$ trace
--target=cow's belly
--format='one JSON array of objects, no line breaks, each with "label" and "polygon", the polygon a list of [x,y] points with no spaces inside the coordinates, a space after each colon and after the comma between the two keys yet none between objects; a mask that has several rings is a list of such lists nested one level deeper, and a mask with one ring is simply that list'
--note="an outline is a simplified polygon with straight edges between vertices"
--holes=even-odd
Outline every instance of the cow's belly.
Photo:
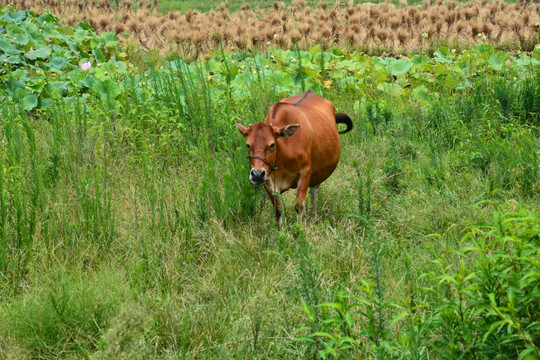
[{"label": "cow's belly", "polygon": [[340,153],[340,142],[336,131],[335,137],[334,141],[326,142],[321,147],[314,146],[312,153],[311,164],[312,174],[310,182],[310,186],[317,186],[326,180],[335,170],[339,161]]},{"label": "cow's belly", "polygon": [[310,187],[319,185],[320,184],[330,177],[330,176],[334,171],[337,166],[338,161],[335,161],[322,168],[317,171],[312,172],[312,175],[310,181]]},{"label": "cow's belly", "polygon": [[[324,164],[321,160],[316,164],[312,164],[312,168],[309,187],[312,187],[320,184],[330,177],[330,176],[334,171],[338,163],[339,157],[335,158],[326,158]],[[270,186],[273,192],[282,193],[289,189],[295,189],[298,187],[298,183],[300,179],[300,173],[305,169],[300,169],[296,172],[288,174],[281,174],[277,172],[276,176],[270,175],[269,180]]]}]

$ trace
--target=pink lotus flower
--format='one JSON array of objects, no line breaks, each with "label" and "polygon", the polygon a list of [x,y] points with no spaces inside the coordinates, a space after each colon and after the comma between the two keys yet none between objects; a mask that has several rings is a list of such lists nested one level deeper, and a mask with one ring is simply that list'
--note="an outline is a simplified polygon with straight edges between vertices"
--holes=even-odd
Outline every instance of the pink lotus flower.
[{"label": "pink lotus flower", "polygon": [[87,71],[89,68],[90,70],[91,64],[90,62],[87,62],[80,65],[80,66],[83,71]]}]

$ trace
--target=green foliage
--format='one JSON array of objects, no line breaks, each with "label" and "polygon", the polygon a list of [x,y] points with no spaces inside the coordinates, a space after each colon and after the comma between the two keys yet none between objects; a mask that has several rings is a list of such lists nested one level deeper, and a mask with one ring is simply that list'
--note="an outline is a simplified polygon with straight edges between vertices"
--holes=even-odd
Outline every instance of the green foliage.
[{"label": "green foliage", "polygon": [[[39,107],[52,107],[54,100],[74,101],[82,94],[92,93],[102,98],[117,98],[120,94],[117,82],[127,71],[129,64],[121,60],[122,54],[117,53],[118,39],[114,33],[105,33],[98,35],[86,24],[82,23],[74,28],[62,24],[50,12],[40,15],[33,12],[17,11],[11,8],[0,8],[0,15],[0,82],[0,99],[15,101],[20,101],[25,110],[32,110]],[[85,70],[83,64],[89,64],[89,68]]]},{"label": "green foliage", "polygon": [[[308,305],[304,302],[302,307],[298,307],[306,316],[311,326],[298,328],[295,332],[301,332],[308,331],[307,335],[296,337],[297,341],[316,344],[320,358],[324,359],[331,358],[345,358],[354,357],[355,349],[359,347],[359,343],[352,336],[353,326],[354,326],[352,314],[354,313],[354,308],[360,306],[360,304],[354,303],[350,303],[351,297],[340,293],[336,297],[335,302],[325,303],[319,304],[314,307]],[[322,319],[319,326],[321,328],[314,332],[316,318],[314,312],[314,308],[318,308]],[[358,300],[353,297],[353,301]]]},{"label": "green foliage", "polygon": [[[523,54],[518,57],[512,57],[485,44],[480,44],[459,54],[441,46],[432,59],[419,55],[399,59],[373,57],[357,52],[346,54],[336,47],[323,51],[320,46],[315,46],[306,51],[271,50],[265,54],[228,54],[218,51],[201,64],[187,64],[175,59],[165,68],[151,73],[155,76],[166,77],[177,74],[166,83],[168,88],[180,87],[184,106],[192,106],[186,87],[202,89],[206,79],[205,91],[214,99],[232,96],[240,102],[250,93],[250,88],[266,83],[281,97],[310,89],[323,92],[327,88],[333,87],[363,93],[369,101],[384,98],[392,99],[394,108],[403,107],[406,102],[411,100],[426,104],[442,95],[457,91],[467,91],[475,80],[490,74],[502,74],[505,78],[516,77],[533,79],[539,65],[540,49],[535,49],[532,56]],[[3,53],[0,57],[1,68],[0,75],[5,83],[2,89],[11,99],[20,101],[26,110],[52,105],[51,100],[65,98],[72,101],[82,93],[91,93],[102,101],[110,101],[130,92],[131,80],[126,81],[127,70],[133,66],[125,60],[126,54],[118,51],[118,39],[114,33],[104,33],[98,36],[84,23],[75,28],[65,27],[49,13],[41,16],[30,12],[18,12],[4,7],[0,23],[6,30],[1,34],[0,43]],[[538,81],[523,84],[521,99],[530,103],[523,117],[533,122],[539,117],[537,107]],[[91,64],[87,71],[80,68],[84,64]],[[188,78],[196,79],[195,83],[182,81]],[[506,109],[507,102],[503,99],[500,105]]]},{"label": "green foliage", "polygon": [[[381,341],[385,342],[384,349],[388,354],[382,357],[402,358],[405,354],[415,354],[416,358],[426,358],[426,350],[437,358],[458,359],[464,358],[493,359],[533,359],[540,356],[540,310],[539,306],[540,292],[540,214],[533,209],[521,207],[514,212],[506,212],[497,207],[490,223],[474,225],[463,238],[464,247],[429,262],[421,276],[423,286],[409,290],[409,298],[396,298],[385,302],[377,293],[376,283],[364,280],[358,291],[363,295],[347,295],[339,291],[334,302],[319,304],[322,329],[314,332],[312,326],[298,328],[297,332],[308,331],[306,335],[298,337],[298,341],[318,344],[320,358],[348,358],[364,354],[365,358],[381,358]],[[377,314],[387,307],[396,309],[388,326],[382,326]],[[309,324],[314,324],[313,308],[304,303],[302,308]],[[392,330],[398,322],[409,322],[408,326],[401,327],[399,331]],[[422,305],[415,305],[410,301],[416,297],[424,299]],[[367,323],[360,328],[353,326],[355,322]]]},{"label": "green foliage", "polygon": [[[206,90],[215,100],[232,97],[239,102],[253,95],[251,89],[255,86],[270,85],[279,97],[289,96],[310,89],[320,93],[329,87],[362,94],[367,100],[367,111],[374,113],[381,111],[382,120],[389,121],[383,110],[390,108],[381,99],[391,102],[393,111],[402,109],[408,101],[414,101],[427,106],[448,94],[469,93],[476,82],[484,80],[488,77],[501,75],[504,82],[515,77],[524,79],[523,87],[519,81],[515,86],[521,93],[512,105],[513,114],[517,114],[525,108],[518,101],[525,101],[527,105],[523,117],[538,119],[536,99],[540,48],[536,49],[531,56],[523,54],[516,58],[494,50],[491,46],[482,44],[458,54],[442,46],[432,59],[419,55],[399,59],[372,57],[356,52],[346,55],[336,47],[323,51],[320,46],[315,46],[306,51],[291,51],[274,49],[264,54],[249,55],[244,53],[228,54],[221,51],[211,55],[205,62],[189,64],[175,60],[169,63],[169,69],[161,69],[159,73],[174,73],[180,82],[175,82],[183,87],[181,77],[197,78],[198,86],[203,86],[203,80],[207,80]],[[495,89],[504,114],[509,105],[500,87]],[[382,107],[374,110],[370,103]]]},{"label": "green foliage", "polygon": [[[498,208],[493,214],[492,223],[477,225],[464,237],[464,241],[473,242],[459,251],[455,262],[449,265],[444,257],[434,262],[436,270],[425,275],[440,285],[432,291],[434,311],[434,324],[441,327],[441,338],[436,340],[434,348],[444,352],[452,358],[466,355],[484,358],[513,358],[518,354],[520,359],[540,355],[539,339],[540,329],[538,301],[540,294],[538,285],[540,270],[538,266],[538,258],[540,246],[540,214],[532,209],[521,208],[514,212],[504,212]],[[469,258],[473,259],[472,263],[467,262]]]}]

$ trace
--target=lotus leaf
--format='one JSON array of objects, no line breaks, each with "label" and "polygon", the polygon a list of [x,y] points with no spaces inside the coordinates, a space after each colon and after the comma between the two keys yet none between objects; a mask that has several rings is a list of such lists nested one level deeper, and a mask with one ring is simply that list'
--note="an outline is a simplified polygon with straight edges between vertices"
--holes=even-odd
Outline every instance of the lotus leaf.
[{"label": "lotus leaf", "polygon": [[11,96],[16,96],[17,92],[24,91],[28,79],[26,70],[18,69],[9,74],[4,84],[6,92]]},{"label": "lotus leaf", "polygon": [[49,84],[48,84],[51,88],[51,90],[55,90],[59,92],[63,92],[68,90],[70,83],[71,82],[65,81],[56,81]]},{"label": "lotus leaf", "polygon": [[92,87],[94,91],[96,91],[99,96],[102,100],[110,101],[116,99],[121,93],[120,86],[116,82],[111,79],[106,79],[108,80],[102,81],[96,80]]},{"label": "lotus leaf", "polygon": [[108,49],[111,49],[117,46],[119,42],[118,38],[114,32],[105,32],[100,35],[100,37],[103,43],[103,46]]},{"label": "lotus leaf", "polygon": [[9,35],[13,37],[13,42],[14,42],[19,45],[27,45],[30,39],[26,31],[22,28],[16,27],[12,27],[14,28],[10,28]]},{"label": "lotus leaf", "polygon": [[419,67],[423,65],[429,65],[430,63],[430,58],[426,55],[415,55],[411,58],[411,62],[416,66],[414,67]]},{"label": "lotus leaf", "polygon": [[423,85],[419,85],[421,86],[416,87],[412,93],[412,97],[417,100],[419,100],[424,103],[426,104],[430,103],[433,99],[433,95],[429,94],[428,89]]},{"label": "lotus leaf", "polygon": [[488,63],[490,67],[497,71],[501,71],[504,67],[506,63],[506,62],[509,58],[508,54],[502,51],[498,51],[497,53],[493,54],[489,57],[489,59]]},{"label": "lotus leaf", "polygon": [[40,16],[36,19],[38,23],[42,25],[47,24],[55,24],[58,22],[58,18],[57,18],[49,12],[47,11],[42,15]]},{"label": "lotus leaf", "polygon": [[452,62],[454,57],[452,53],[450,52],[449,48],[445,46],[441,46],[434,54],[435,58],[434,58],[436,62],[441,63],[443,63]]},{"label": "lotus leaf", "polygon": [[42,59],[48,59],[51,54],[52,50],[49,46],[42,46],[40,48],[26,52],[25,56],[29,59],[31,60]]},{"label": "lotus leaf", "polygon": [[344,52],[343,51],[340,47],[334,46],[328,50],[331,53],[337,56],[342,57],[344,56]]},{"label": "lotus leaf", "polygon": [[4,55],[0,55],[0,62],[5,62],[11,64],[21,64],[22,62],[22,60],[20,56],[18,55],[10,55],[12,56]]},{"label": "lotus leaf", "polygon": [[399,85],[394,83],[391,83],[383,82],[378,84],[377,89],[378,89],[389,95],[394,97],[398,97],[404,93],[405,89]]},{"label": "lotus leaf", "polygon": [[110,76],[110,72],[108,70],[106,66],[100,66],[95,69],[95,77],[100,81],[104,81],[111,78]]},{"label": "lotus leaf", "polygon": [[487,54],[491,54],[494,50],[493,46],[486,44],[485,44],[481,43],[483,44],[478,44],[472,47],[472,53],[476,55]]},{"label": "lotus leaf", "polygon": [[413,65],[411,61],[403,59],[399,59],[399,60],[391,58],[392,60],[388,66],[388,69],[391,74],[395,76],[401,75],[406,73]]},{"label": "lotus leaf", "polygon": [[69,63],[69,59],[68,59],[64,57],[53,57],[50,62],[45,64],[45,66],[49,67],[52,71],[59,71],[64,70]]},{"label": "lotus leaf", "polygon": [[9,42],[5,39],[1,39],[0,37],[0,50],[5,54],[17,54],[20,52],[17,47],[17,46]]},{"label": "lotus leaf", "polygon": [[23,96],[22,102],[23,108],[28,111],[33,109],[37,106],[38,102],[38,95],[34,93],[30,93]]},{"label": "lotus leaf", "polygon": [[24,11],[18,11],[13,13],[8,11],[4,13],[2,17],[1,16],[2,21],[8,24],[17,23],[22,21],[26,19],[26,12]]}]

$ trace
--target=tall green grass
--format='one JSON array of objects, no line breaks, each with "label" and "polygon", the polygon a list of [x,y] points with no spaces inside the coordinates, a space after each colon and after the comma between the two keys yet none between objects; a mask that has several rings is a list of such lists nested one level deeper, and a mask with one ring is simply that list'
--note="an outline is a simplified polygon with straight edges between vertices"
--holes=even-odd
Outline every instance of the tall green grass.
[{"label": "tall green grass", "polygon": [[[396,358],[488,358],[497,352],[506,356],[537,353],[536,265],[530,260],[537,249],[539,191],[538,130],[540,87],[538,72],[518,81],[501,76],[475,77],[468,91],[435,99],[428,104],[404,103],[383,95],[361,100],[351,90],[325,89],[325,94],[341,111],[352,115],[356,130],[342,137],[342,158],[336,173],[321,187],[318,218],[298,225],[292,208],[293,192],[284,194],[286,226],[283,233],[277,232],[265,192],[249,184],[244,141],[233,126],[237,120],[247,125],[264,119],[268,106],[281,97],[274,83],[254,73],[241,102],[232,97],[214,97],[204,72],[182,71],[188,65],[178,59],[168,72],[148,72],[148,76],[129,75],[123,81],[127,89],[117,103],[106,98],[56,103],[53,108],[28,113],[15,103],[0,104],[0,340],[1,358],[108,358],[121,356],[173,358],[331,358],[335,357]],[[501,287],[486,282],[482,272],[494,274]],[[490,226],[474,226],[464,238],[471,223],[485,223],[495,214]],[[493,210],[484,200],[498,204]],[[141,87],[151,89],[152,98]]]}]

